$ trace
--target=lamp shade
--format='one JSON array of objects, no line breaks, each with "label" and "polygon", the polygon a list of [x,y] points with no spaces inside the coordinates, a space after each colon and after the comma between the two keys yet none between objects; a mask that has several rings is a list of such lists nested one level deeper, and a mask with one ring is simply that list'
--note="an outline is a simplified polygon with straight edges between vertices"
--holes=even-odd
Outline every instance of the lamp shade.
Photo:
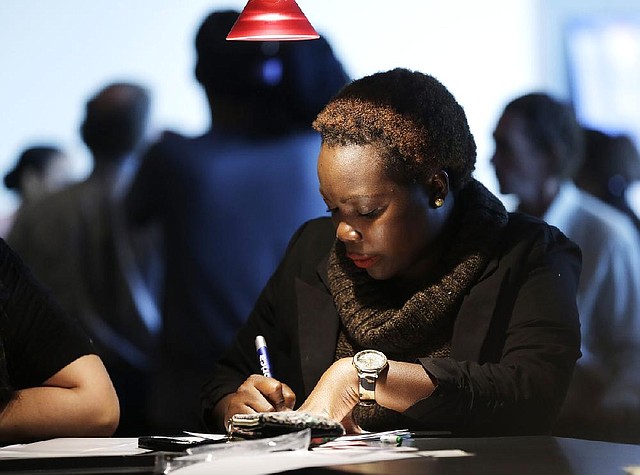
[{"label": "lamp shade", "polygon": [[309,40],[319,38],[318,34],[309,22],[297,4],[294,0],[249,0],[242,12],[227,36],[226,40],[263,41]]}]

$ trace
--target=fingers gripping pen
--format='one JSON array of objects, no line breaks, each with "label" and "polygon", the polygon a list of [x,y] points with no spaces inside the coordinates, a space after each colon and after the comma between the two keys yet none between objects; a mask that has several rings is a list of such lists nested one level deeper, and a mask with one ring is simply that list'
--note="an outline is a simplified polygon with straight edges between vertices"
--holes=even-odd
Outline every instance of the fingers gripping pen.
[{"label": "fingers gripping pen", "polygon": [[262,373],[265,377],[272,377],[271,367],[268,354],[265,338],[259,334],[255,339],[256,352]]}]

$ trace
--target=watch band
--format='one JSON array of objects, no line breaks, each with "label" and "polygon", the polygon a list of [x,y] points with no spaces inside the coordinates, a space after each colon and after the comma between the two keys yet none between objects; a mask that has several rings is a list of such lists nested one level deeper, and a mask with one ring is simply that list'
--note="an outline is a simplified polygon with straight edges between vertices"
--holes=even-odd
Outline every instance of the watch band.
[{"label": "watch band", "polygon": [[376,401],[375,392],[376,383],[378,376],[376,373],[359,373],[359,405],[365,406],[369,406],[374,405]]}]

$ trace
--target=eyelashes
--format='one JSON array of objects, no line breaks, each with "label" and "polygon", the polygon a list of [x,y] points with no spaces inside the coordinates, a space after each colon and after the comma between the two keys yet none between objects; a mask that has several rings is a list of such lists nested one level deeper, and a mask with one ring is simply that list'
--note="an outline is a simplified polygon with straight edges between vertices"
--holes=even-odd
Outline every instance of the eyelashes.
[{"label": "eyelashes", "polygon": [[377,208],[365,213],[359,213],[360,216],[371,219],[372,218],[374,218],[381,214],[383,208]]},{"label": "eyelashes", "polygon": [[[376,208],[372,210],[364,212],[357,212],[357,216],[364,218],[372,219],[380,215],[384,208]],[[332,208],[327,207],[326,212],[334,216],[340,211],[338,207]]]}]

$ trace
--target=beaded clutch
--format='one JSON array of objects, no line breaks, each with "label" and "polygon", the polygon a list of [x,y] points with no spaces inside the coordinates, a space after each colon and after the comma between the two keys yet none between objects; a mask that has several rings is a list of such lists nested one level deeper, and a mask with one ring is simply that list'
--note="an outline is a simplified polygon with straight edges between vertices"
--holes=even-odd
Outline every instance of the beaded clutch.
[{"label": "beaded clutch", "polygon": [[273,437],[310,428],[312,439],[330,440],[345,433],[344,427],[340,423],[323,416],[295,411],[283,411],[279,412],[271,412],[247,414],[236,414],[230,419],[228,428],[229,436],[248,439]]}]

